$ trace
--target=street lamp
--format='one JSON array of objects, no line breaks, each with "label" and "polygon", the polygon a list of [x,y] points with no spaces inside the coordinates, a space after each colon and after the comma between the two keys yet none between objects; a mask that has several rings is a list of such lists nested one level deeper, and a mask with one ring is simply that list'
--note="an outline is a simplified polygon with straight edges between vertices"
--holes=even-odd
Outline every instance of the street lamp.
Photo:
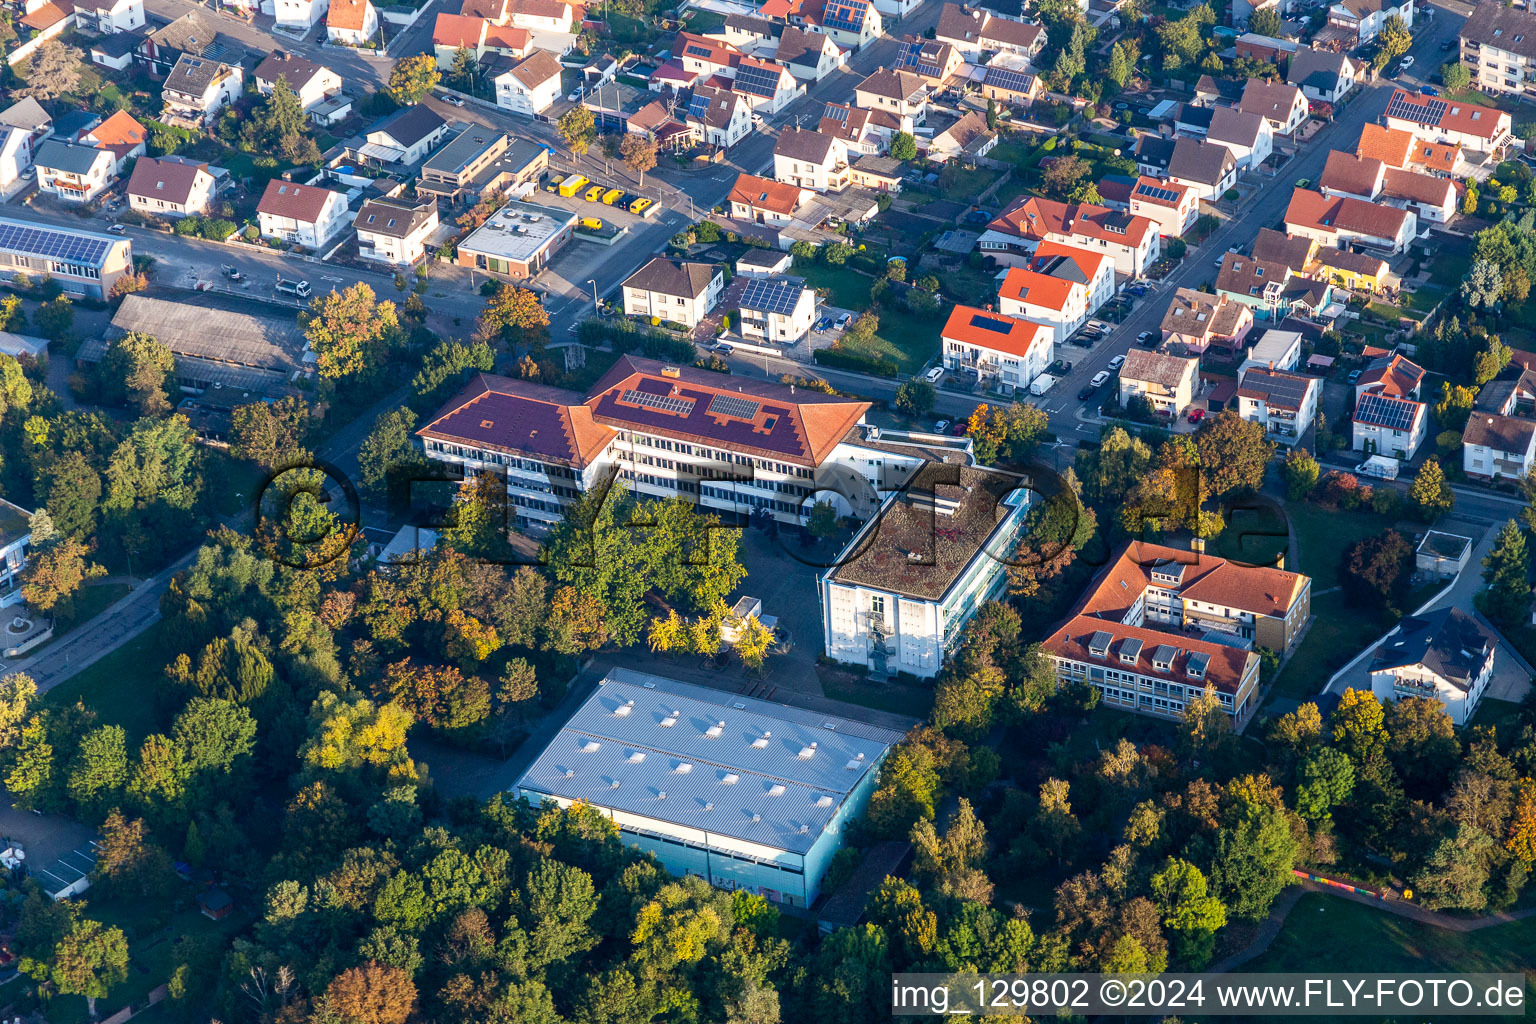
[{"label": "street lamp", "polygon": [[598,304],[598,297],[595,279],[589,279],[587,283],[592,287],[593,300],[594,304],[594,316],[600,316],[600,312]]}]

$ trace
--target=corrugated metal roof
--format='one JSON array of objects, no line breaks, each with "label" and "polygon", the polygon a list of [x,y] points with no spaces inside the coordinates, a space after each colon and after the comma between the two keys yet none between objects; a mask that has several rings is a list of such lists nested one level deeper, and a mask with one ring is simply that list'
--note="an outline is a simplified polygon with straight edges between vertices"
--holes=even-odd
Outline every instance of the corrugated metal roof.
[{"label": "corrugated metal roof", "polygon": [[799,854],[807,852],[861,779],[902,736],[896,731],[615,667],[521,777],[517,787]]}]

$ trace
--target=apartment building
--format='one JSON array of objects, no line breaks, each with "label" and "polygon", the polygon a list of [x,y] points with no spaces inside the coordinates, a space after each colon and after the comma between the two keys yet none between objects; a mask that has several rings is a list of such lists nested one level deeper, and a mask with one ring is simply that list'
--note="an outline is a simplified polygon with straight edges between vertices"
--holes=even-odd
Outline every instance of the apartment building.
[{"label": "apartment building", "polygon": [[1511,114],[1491,107],[1419,94],[1397,89],[1389,100],[1385,114],[1386,128],[1408,132],[1418,141],[1461,147],[1471,152],[1496,157],[1516,141],[1513,132]]},{"label": "apartment building", "polygon": [[1286,232],[1316,240],[1323,246],[1343,248],[1358,244],[1394,254],[1404,251],[1417,233],[1417,216],[1413,211],[1344,196],[1330,197],[1308,189],[1296,188],[1293,194],[1284,219]]},{"label": "apartment building", "polygon": [[744,338],[770,345],[798,343],[808,335],[815,320],[817,307],[816,294],[802,279],[791,277],[758,277],[747,284],[736,304],[740,312],[739,331]]},{"label": "apartment building", "polygon": [[1040,243],[1049,241],[1110,255],[1114,261],[1116,273],[1132,277],[1141,276],[1160,254],[1160,234],[1156,224],[1146,217],[1091,204],[1059,202],[1035,196],[1023,196],[1013,202],[988,224],[977,243],[982,254],[992,256],[1002,266],[1020,266],[1027,263]]},{"label": "apartment building", "polygon": [[1170,419],[1177,417],[1193,401],[1198,380],[1199,360],[1192,357],[1181,357],[1162,352],[1133,348],[1126,353],[1125,360],[1118,372],[1121,403],[1125,403],[1134,397],[1145,398],[1155,413]]},{"label": "apartment building", "polygon": [[1427,697],[1440,701],[1456,727],[1466,726],[1472,719],[1491,680],[1498,643],[1496,637],[1473,616],[1453,607],[1404,618],[1376,649],[1370,665],[1372,693],[1384,702],[1405,697]]},{"label": "apartment building", "polygon": [[1316,378],[1267,367],[1252,367],[1243,371],[1236,395],[1238,415],[1244,420],[1261,425],[1269,438],[1290,446],[1298,444],[1314,420],[1322,383]]},{"label": "apartment building", "polygon": [[970,370],[976,373],[981,384],[1009,391],[1023,390],[1054,361],[1056,328],[1051,324],[957,304],[953,309],[941,333],[941,351],[944,368],[951,371]]},{"label": "apartment building", "polygon": [[1536,14],[1526,8],[1507,6],[1494,0],[1485,0],[1477,4],[1460,29],[1460,61],[1471,73],[1474,87],[1480,90],[1520,95],[1529,91],[1536,80]]},{"label": "apartment building", "polygon": [[786,128],[781,133],[774,147],[774,176],[777,181],[798,188],[819,192],[840,191],[850,183],[846,151],[838,139],[829,135],[793,128]]}]

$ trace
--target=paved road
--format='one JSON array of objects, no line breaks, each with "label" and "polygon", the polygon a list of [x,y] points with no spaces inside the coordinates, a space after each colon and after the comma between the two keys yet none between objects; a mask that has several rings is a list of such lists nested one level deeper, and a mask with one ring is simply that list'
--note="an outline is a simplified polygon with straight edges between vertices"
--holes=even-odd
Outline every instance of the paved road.
[{"label": "paved road", "polygon": [[[273,18],[258,15],[254,25],[230,14],[215,11],[213,5],[184,0],[147,0],[145,6],[148,12],[168,20],[174,20],[194,10],[202,10],[216,18],[219,31],[242,42],[253,51],[265,53],[278,48],[303,55],[336,71],[348,85],[349,91],[364,89],[371,91],[387,81],[393,62],[390,58],[365,56],[347,47],[321,46],[316,40],[324,37],[324,21],[311,33],[306,41],[298,41],[289,36],[270,33],[263,26],[272,26]],[[426,10],[413,28],[425,24],[428,44],[436,12]]]}]

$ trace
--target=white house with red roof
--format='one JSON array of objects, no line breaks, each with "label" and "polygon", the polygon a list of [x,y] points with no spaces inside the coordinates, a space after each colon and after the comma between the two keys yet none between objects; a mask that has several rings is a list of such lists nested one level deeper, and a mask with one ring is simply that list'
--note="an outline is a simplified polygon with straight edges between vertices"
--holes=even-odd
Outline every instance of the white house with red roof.
[{"label": "white house with red roof", "polygon": [[746,101],[752,110],[767,113],[777,113],[805,94],[806,87],[784,66],[764,60],[744,56],[739,61],[735,76],[731,80],[731,90]]},{"label": "white house with red roof", "polygon": [[1404,251],[1414,238],[1417,230],[1417,217],[1413,211],[1345,196],[1330,197],[1309,189],[1295,188],[1284,221],[1287,233],[1307,237],[1326,247],[1343,249],[1356,244],[1396,253]]},{"label": "white house with red roof", "polygon": [[744,173],[739,175],[728,197],[731,218],[776,227],[786,225],[793,221],[795,212],[810,191],[799,186]]},{"label": "white house with red roof", "polygon": [[329,0],[274,0],[273,11],[276,27],[297,32],[308,32],[326,16],[329,8]]},{"label": "white house with red roof", "polygon": [[269,182],[257,208],[259,230],[262,237],[290,242],[315,250],[322,250],[341,233],[349,223],[346,194],[311,185],[303,185],[281,179],[275,179]]},{"label": "white house with red roof", "polygon": [[125,111],[118,111],[99,124],[80,133],[78,139],[81,143],[110,151],[114,157],[113,173],[121,175],[125,162],[145,155],[148,132],[138,121]]},{"label": "white house with red roof", "polygon": [[1026,264],[1041,241],[1051,241],[1109,255],[1113,258],[1116,272],[1129,277],[1141,276],[1160,254],[1160,234],[1156,224],[1146,217],[1091,204],[1059,202],[1035,196],[1025,196],[1016,200],[991,221],[977,241],[980,251],[1005,266],[1020,266]]},{"label": "white house with red roof", "polygon": [[1417,140],[1462,147],[1476,153],[1497,155],[1514,142],[1511,114],[1491,107],[1411,93],[1398,88],[1389,99],[1385,115],[1386,127],[1411,133]]},{"label": "white house with red roof", "polygon": [[329,6],[326,12],[327,38],[330,42],[353,46],[363,46],[376,38],[379,32],[379,20],[376,8],[370,0],[329,0]]},{"label": "white house with red roof", "polygon": [[1047,241],[1041,243],[1025,266],[1009,268],[999,288],[999,308],[1003,313],[1051,324],[1055,330],[1055,341],[1062,342],[1086,322],[1088,316],[1114,296],[1114,261],[1106,254]]},{"label": "white house with red roof", "polygon": [[205,163],[180,160],[174,157],[156,159],[147,157],[138,158],[126,189],[131,209],[147,215],[178,218],[205,213],[214,187],[214,179]]},{"label": "white house with red roof", "polygon": [[941,333],[941,355],[944,367],[951,371],[965,369],[975,371],[982,383],[995,384],[1022,391],[1054,361],[1054,349],[1057,331],[1051,324],[1004,313],[957,305],[952,311]]},{"label": "white house with red roof", "polygon": [[1192,227],[1199,215],[1199,194],[1195,188],[1174,181],[1141,175],[1131,190],[1128,206],[1130,213],[1151,220],[1163,236],[1180,237]]},{"label": "white house with red roof", "polygon": [[547,109],[560,97],[561,83],[561,67],[557,59],[547,51],[536,49],[526,57],[514,63],[493,78],[497,107],[532,116]]}]

